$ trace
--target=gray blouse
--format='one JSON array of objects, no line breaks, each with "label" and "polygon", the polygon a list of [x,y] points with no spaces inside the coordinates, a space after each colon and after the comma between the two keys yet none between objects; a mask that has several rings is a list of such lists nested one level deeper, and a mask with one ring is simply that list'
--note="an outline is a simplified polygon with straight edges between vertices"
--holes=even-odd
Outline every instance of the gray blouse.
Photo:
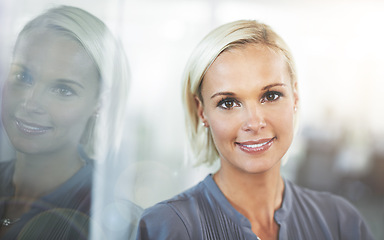
[{"label": "gray blouse", "polygon": [[[257,236],[252,232],[250,222],[230,204],[213,180],[212,175],[208,175],[204,180],[197,185],[171,199],[159,203],[145,210],[140,221],[137,235],[137,239],[146,240],[154,239],[158,240],[173,239],[181,240],[186,239],[211,239],[230,240],[239,239],[258,240]],[[275,212],[274,217],[280,227],[279,234],[279,240],[318,239],[346,239],[350,240],[359,239],[373,239],[372,234],[358,211],[348,202],[342,198],[329,193],[315,191],[299,187],[285,179],[285,187],[282,207]]]},{"label": "gray blouse", "polygon": [[[94,165],[92,160],[86,158],[86,164],[68,180],[52,192],[33,202],[29,211],[23,215],[19,221],[12,225],[2,239],[88,239],[89,220],[91,201],[92,178]],[[3,217],[7,200],[14,195],[14,189],[12,182],[12,178],[14,171],[14,161],[0,163],[0,217]]]}]

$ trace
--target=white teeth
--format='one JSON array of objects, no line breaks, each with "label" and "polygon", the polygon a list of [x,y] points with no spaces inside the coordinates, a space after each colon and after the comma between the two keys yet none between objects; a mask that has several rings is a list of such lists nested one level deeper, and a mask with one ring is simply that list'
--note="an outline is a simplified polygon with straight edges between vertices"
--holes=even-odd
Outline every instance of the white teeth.
[{"label": "white teeth", "polygon": [[261,147],[265,145],[271,141],[269,141],[262,143],[258,144],[246,145],[242,145],[249,148],[256,148]]},{"label": "white teeth", "polygon": [[26,132],[33,133],[42,133],[48,130],[50,128],[44,127],[39,127],[28,125],[22,122],[18,121],[16,122],[20,129],[21,129]]},{"label": "white teeth", "polygon": [[35,127],[34,127],[20,123],[20,124],[23,128],[28,129],[32,131],[37,131],[42,129]]}]

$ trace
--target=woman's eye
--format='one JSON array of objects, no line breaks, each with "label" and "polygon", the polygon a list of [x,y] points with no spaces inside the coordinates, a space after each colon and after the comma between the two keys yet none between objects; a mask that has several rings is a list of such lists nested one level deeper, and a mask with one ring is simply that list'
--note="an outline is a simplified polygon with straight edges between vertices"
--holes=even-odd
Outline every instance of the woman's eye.
[{"label": "woman's eye", "polygon": [[232,109],[234,107],[239,107],[240,105],[236,100],[232,99],[224,99],[219,102],[218,106],[224,109]]},{"label": "woman's eye", "polygon": [[13,74],[13,78],[17,81],[16,82],[25,84],[29,85],[33,85],[33,80],[32,78],[28,73],[24,72],[17,72]]},{"label": "woman's eye", "polygon": [[275,101],[281,97],[283,95],[279,92],[273,91],[267,91],[269,92],[265,93],[261,101],[262,103],[267,102],[271,102]]},{"label": "woman's eye", "polygon": [[58,95],[62,96],[67,97],[75,95],[75,91],[68,87],[54,87],[53,89],[52,87],[52,92]]}]

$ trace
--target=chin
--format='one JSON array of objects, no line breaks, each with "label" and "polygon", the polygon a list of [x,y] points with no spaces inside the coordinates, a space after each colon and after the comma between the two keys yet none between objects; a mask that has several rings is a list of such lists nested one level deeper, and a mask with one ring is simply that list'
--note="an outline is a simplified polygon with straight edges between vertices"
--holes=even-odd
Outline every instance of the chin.
[{"label": "chin", "polygon": [[47,146],[47,144],[42,142],[38,141],[27,140],[22,138],[15,138],[10,140],[12,144],[12,145],[16,151],[21,153],[28,154],[38,154],[43,151],[42,146]]},{"label": "chin", "polygon": [[279,167],[280,169],[281,161],[279,160],[273,162],[269,161],[267,161],[254,160],[242,168],[243,171],[252,174],[262,174],[267,172],[276,167]]}]

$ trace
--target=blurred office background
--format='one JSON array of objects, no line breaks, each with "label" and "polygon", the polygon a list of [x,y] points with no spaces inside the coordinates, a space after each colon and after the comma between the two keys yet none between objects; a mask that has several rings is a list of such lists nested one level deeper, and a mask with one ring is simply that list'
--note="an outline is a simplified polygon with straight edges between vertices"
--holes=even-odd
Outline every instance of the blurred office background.
[{"label": "blurred office background", "polygon": [[[94,0],[33,0],[0,0],[0,32],[1,62],[0,75],[2,81],[6,73],[6,68],[15,38],[22,25],[45,9],[58,4],[74,5],[89,11],[106,22],[125,47],[130,64],[132,75],[124,142],[119,157],[120,168],[110,176],[114,195],[128,199],[145,208],[170,197],[197,183],[218,167],[192,167],[193,163],[186,155],[186,144],[184,132],[184,117],[181,102],[181,77],[184,66],[192,50],[209,31],[221,24],[237,19],[255,19],[269,24],[285,39],[292,51],[297,64],[300,92],[300,129],[292,147],[289,161],[282,169],[284,176],[300,185],[319,190],[331,191],[346,198],[359,209],[368,222],[377,239],[384,239],[384,44],[384,31],[382,27],[384,20],[384,1],[375,0],[324,0],[271,0],[114,0],[110,1]],[[0,154],[3,161],[13,155],[8,145],[2,133]]]}]

